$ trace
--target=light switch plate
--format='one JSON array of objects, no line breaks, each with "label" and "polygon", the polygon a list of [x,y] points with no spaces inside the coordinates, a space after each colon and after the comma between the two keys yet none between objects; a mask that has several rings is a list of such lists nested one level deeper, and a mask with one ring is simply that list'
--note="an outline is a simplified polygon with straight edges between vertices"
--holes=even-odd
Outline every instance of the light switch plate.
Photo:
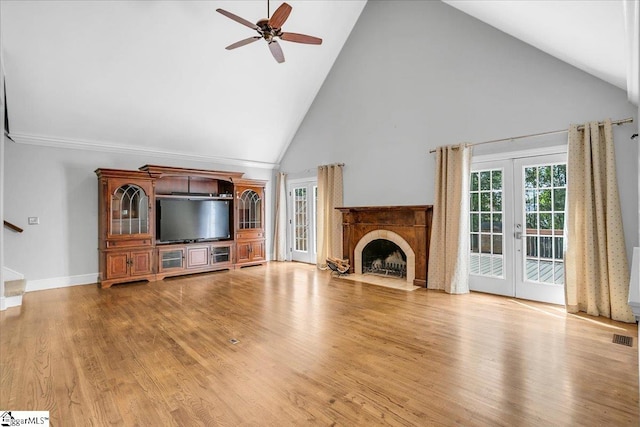
[{"label": "light switch plate", "polygon": [[31,225],[38,225],[39,223],[39,217],[28,217],[28,224]]}]

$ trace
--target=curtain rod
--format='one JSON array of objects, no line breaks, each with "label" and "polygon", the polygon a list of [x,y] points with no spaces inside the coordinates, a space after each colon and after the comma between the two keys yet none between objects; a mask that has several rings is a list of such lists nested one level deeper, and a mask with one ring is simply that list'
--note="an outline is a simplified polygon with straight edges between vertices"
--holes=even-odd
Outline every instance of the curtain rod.
[{"label": "curtain rod", "polygon": [[318,167],[321,167],[332,166],[332,165],[344,167],[346,165],[343,163],[333,163],[335,164],[324,165],[320,165],[317,167],[294,172],[285,172],[279,171],[288,175],[296,175],[302,173],[307,173],[317,171]]},{"label": "curtain rod", "polygon": [[[498,142],[513,141],[513,140],[527,138],[543,136],[556,134],[565,133],[569,132],[569,129],[564,129],[560,130],[557,130],[539,133],[517,136],[508,138],[498,139],[467,144],[468,146],[472,146]],[[612,125],[620,125],[633,122],[633,118],[629,117],[629,118],[613,121],[612,120]],[[584,129],[584,124],[577,127],[580,130]],[[437,151],[434,149],[429,151],[429,153],[433,153]],[[603,125],[603,122],[599,122],[599,125]]]}]

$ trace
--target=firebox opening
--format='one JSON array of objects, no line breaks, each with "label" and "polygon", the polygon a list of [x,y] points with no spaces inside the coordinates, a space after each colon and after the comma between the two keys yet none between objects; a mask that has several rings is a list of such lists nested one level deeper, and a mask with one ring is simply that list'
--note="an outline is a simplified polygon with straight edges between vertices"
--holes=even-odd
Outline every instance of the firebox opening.
[{"label": "firebox opening", "polygon": [[407,257],[403,250],[395,243],[389,240],[383,239],[376,239],[368,243],[362,251],[362,274],[373,274],[401,278],[407,277]]}]

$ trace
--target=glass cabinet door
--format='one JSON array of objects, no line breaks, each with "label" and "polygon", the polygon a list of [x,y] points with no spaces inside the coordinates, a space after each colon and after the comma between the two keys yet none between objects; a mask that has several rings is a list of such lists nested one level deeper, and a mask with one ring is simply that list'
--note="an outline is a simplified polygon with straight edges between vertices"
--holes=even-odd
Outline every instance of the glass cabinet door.
[{"label": "glass cabinet door", "polygon": [[119,235],[144,234],[149,233],[149,202],[148,197],[144,190],[138,186],[131,184],[126,184],[117,188],[111,197],[110,222],[110,235]]},{"label": "glass cabinet door", "polygon": [[240,229],[257,229],[262,228],[262,205],[262,200],[260,195],[254,190],[245,190],[241,195],[239,199],[239,207],[238,211],[239,215],[239,220],[238,225]]}]

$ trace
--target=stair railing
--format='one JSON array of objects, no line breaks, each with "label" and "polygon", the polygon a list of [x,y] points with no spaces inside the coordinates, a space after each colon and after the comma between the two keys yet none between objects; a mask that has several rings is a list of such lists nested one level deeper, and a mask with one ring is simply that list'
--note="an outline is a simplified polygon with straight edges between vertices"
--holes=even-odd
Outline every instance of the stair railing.
[{"label": "stair railing", "polygon": [[5,220],[3,220],[4,224],[4,226],[18,233],[22,233],[24,230],[21,228]]}]

